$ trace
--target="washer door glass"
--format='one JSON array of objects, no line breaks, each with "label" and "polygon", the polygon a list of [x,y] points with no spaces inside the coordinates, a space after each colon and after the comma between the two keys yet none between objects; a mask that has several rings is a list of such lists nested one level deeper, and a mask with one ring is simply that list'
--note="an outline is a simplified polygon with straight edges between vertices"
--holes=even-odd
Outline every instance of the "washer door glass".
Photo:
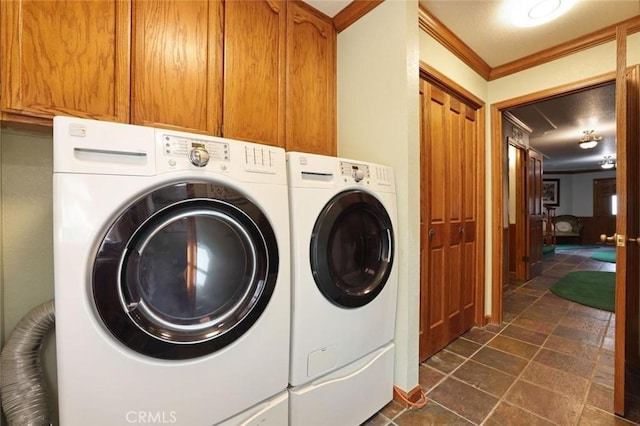
[{"label": "washer door glass", "polygon": [[224,347],[242,335],[259,318],[274,291],[278,261],[276,240],[272,229],[262,212],[250,201],[229,188],[195,183],[174,185],[157,190],[137,202],[117,219],[105,237],[97,254],[93,277],[95,302],[99,313],[110,331],[125,344],[138,352],[158,358],[182,359],[205,355]]},{"label": "washer door glass", "polygon": [[332,302],[337,305],[351,308],[365,305],[373,300],[383,289],[391,271],[393,260],[393,228],[387,211],[377,198],[366,192],[353,190],[340,193],[328,202],[315,223],[310,246],[310,258],[313,276],[320,291]]}]

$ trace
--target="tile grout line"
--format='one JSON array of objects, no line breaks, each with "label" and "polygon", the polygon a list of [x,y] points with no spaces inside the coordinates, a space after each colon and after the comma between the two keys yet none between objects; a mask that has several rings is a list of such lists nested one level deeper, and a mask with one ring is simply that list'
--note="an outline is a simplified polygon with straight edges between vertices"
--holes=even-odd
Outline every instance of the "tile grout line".
[{"label": "tile grout line", "polygon": [[[534,359],[541,350],[551,334],[548,334],[543,342],[538,347],[538,349],[534,355],[530,358],[525,366],[511,384],[505,391],[499,399],[497,403],[488,414],[481,424],[484,424],[492,415],[501,403],[507,403],[539,418],[555,423],[549,419],[548,419],[538,415],[524,408],[514,404],[505,399],[505,398],[520,379],[524,373],[525,370],[530,366]],[[548,293],[548,290],[547,290],[514,318],[510,323],[510,325],[525,312],[534,304],[541,299],[544,295]],[[504,327],[496,336],[501,334],[508,327]],[[513,340],[521,341],[518,338]],[[525,343],[532,344],[529,342],[523,342]],[[502,336],[508,338],[510,336]]]},{"label": "tile grout line", "polygon": [[[483,421],[483,425],[491,416],[495,411],[500,403],[506,403],[519,408],[537,417],[553,422],[552,420],[541,416],[517,405],[515,405],[507,400],[505,398],[520,379],[526,382],[550,391],[557,393],[556,391],[522,379],[524,373],[534,361],[537,355],[545,348],[544,346],[557,328],[567,316],[567,315],[572,309],[575,303],[571,302],[562,316],[556,324],[553,329],[538,346],[538,350],[536,352],[528,361],[526,366],[521,371],[514,381],[500,397],[498,402],[489,413]],[[526,312],[530,309],[547,294],[553,294],[547,289],[511,320],[509,324],[516,326],[518,326],[513,323]],[[585,407],[588,394],[593,380],[589,380],[587,388],[581,401],[576,401],[581,404],[581,406],[574,423],[579,422]],[[525,286],[527,282],[526,282],[510,291],[512,293],[520,288]],[[595,373],[597,367],[597,363],[595,363],[591,374],[592,378]],[[598,360],[602,349],[602,340],[598,348]],[[582,262],[574,265],[571,271],[575,270]],[[519,339],[513,339],[528,344],[533,344],[530,342],[526,342]],[[573,398],[567,395],[558,394],[566,398],[573,399]],[[507,327],[504,327],[496,336],[502,333]],[[552,269],[556,264],[547,269]],[[558,352],[564,355],[571,355]],[[492,338],[487,344],[494,339]],[[529,330],[525,327],[520,327]],[[606,334],[606,328],[605,330],[605,336]],[[509,338],[509,336],[503,336]],[[512,355],[516,356],[518,355],[512,354]],[[553,368],[550,365],[549,368]],[[610,321],[610,316],[608,325]],[[561,277],[556,278],[560,279]]]}]

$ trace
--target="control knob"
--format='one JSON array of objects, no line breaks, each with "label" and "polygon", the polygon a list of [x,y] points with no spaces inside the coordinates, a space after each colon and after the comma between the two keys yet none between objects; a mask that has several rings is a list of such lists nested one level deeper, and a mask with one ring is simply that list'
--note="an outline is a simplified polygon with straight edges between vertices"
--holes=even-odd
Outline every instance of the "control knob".
[{"label": "control knob", "polygon": [[209,161],[210,157],[208,151],[203,148],[198,147],[190,150],[188,157],[190,162],[194,165],[198,167],[203,167],[207,165]]},{"label": "control knob", "polygon": [[352,175],[353,177],[356,182],[359,182],[364,179],[365,175],[363,170],[358,169],[354,169]]}]

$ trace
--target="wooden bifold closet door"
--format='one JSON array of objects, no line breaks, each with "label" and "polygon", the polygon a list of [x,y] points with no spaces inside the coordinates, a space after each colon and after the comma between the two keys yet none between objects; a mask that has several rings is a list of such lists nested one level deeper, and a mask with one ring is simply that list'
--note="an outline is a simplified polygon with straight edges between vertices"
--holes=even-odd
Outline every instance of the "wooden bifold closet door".
[{"label": "wooden bifold closet door", "polygon": [[478,203],[477,182],[481,175],[477,161],[478,133],[477,110],[432,83],[422,80],[421,85],[421,290],[420,323],[420,359],[424,360],[472,327],[475,323],[477,281],[477,207]]}]

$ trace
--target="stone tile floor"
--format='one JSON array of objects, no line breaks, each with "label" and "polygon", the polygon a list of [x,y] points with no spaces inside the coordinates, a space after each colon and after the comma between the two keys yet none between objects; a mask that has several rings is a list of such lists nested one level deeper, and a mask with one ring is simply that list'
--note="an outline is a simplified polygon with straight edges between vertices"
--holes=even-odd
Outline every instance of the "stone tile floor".
[{"label": "stone tile floor", "polygon": [[596,270],[615,271],[615,265],[590,259],[593,249],[556,251],[555,257],[545,260],[543,274],[528,282],[510,285],[504,293],[504,322],[501,326],[490,325],[484,328],[474,328],[419,365],[419,382],[429,401],[423,408],[406,408],[397,402],[391,402],[366,422],[365,426],[457,425],[640,425],[640,398],[630,397],[626,406],[632,407],[626,419],[613,415],[614,332],[615,314],[574,303],[558,297],[548,291],[549,287],[568,272],[575,270]]}]

